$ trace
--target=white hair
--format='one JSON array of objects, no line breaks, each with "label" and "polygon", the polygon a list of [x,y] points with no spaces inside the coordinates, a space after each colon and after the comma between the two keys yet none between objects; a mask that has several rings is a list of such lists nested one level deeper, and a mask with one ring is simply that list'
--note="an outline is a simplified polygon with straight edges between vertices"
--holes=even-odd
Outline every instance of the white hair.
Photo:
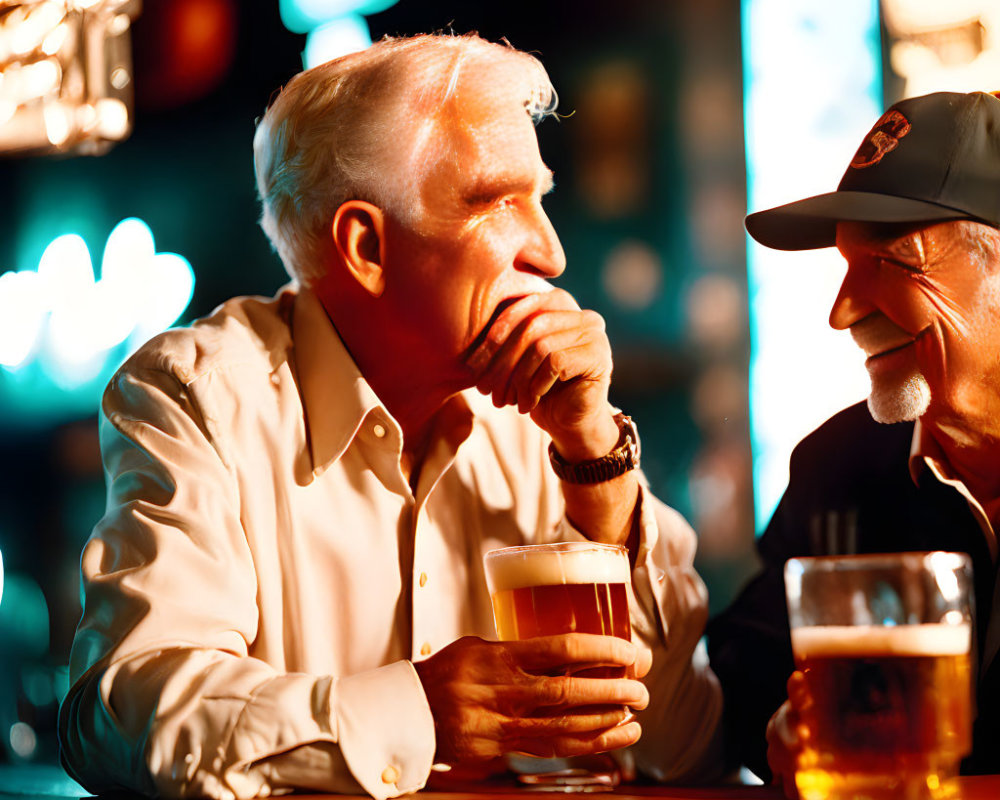
[{"label": "white hair", "polygon": [[434,145],[442,110],[457,96],[458,79],[469,61],[506,68],[485,70],[494,86],[486,86],[481,78],[475,89],[485,95],[515,92],[535,123],[554,111],[558,99],[543,66],[535,57],[505,44],[490,43],[474,33],[460,36],[433,34],[412,37],[386,38],[368,48],[299,73],[285,86],[258,124],[254,139],[254,160],[258,193],[262,206],[260,224],[291,277],[306,286],[324,273],[329,256],[330,228],[335,211],[348,199],[366,200],[404,219],[411,219],[417,206],[417,191],[427,160],[421,156]]}]

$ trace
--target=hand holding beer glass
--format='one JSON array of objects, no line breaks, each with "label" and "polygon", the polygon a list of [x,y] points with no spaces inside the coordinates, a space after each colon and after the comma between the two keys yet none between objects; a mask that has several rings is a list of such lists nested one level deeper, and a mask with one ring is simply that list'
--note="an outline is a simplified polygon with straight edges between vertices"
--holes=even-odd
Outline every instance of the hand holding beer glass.
[{"label": "hand holding beer glass", "polygon": [[[586,542],[571,542],[502,548],[487,553],[484,558],[487,581],[491,596],[498,638],[502,641],[513,641],[560,634],[579,633],[614,636],[631,641],[627,588],[631,573],[626,547]],[[598,785],[610,788],[618,782],[614,763],[606,759],[602,769],[595,770],[592,758],[587,768],[572,768],[555,772],[522,777],[523,781],[542,789],[547,782],[565,792],[573,789],[593,791]],[[636,678],[634,667],[587,666],[568,672],[577,678]]]},{"label": "hand holding beer glass", "polygon": [[806,701],[798,700],[802,728],[795,781],[801,800],[889,800],[941,800],[958,796],[954,778],[962,758],[971,751],[971,566],[968,556],[959,553],[935,552],[791,559],[784,568],[794,659],[804,678]]}]

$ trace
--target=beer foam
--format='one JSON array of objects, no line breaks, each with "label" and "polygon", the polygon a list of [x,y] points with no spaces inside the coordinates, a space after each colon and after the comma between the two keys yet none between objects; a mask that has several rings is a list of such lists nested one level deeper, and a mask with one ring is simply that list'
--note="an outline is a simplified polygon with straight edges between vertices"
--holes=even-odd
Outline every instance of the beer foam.
[{"label": "beer foam", "polygon": [[487,555],[489,565],[488,572],[491,592],[510,590],[530,586],[593,583],[628,583],[630,579],[630,569],[628,559],[623,551],[609,548],[585,548],[561,550],[536,550],[529,548],[515,548],[496,556]]},{"label": "beer foam", "polygon": [[791,631],[793,651],[797,659],[838,656],[847,657],[871,657],[891,655],[911,656],[960,655],[969,652],[971,637],[970,624],[958,624],[926,623],[913,625],[887,626],[820,626],[796,628]]}]

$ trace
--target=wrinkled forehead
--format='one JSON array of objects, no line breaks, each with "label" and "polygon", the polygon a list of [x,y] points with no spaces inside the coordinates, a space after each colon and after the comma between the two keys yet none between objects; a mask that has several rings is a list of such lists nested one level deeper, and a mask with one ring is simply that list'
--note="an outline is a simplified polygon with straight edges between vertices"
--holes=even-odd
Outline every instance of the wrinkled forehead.
[{"label": "wrinkled forehead", "polygon": [[928,251],[947,243],[953,243],[966,234],[962,222],[953,220],[939,223],[915,222],[897,223],[879,223],[844,221],[837,224],[837,248],[847,257],[858,254],[881,255],[919,264],[927,258]]},{"label": "wrinkled forehead", "polygon": [[848,259],[853,255],[864,255],[885,256],[913,263],[970,253],[980,257],[984,254],[984,245],[989,243],[995,252],[1000,246],[1000,233],[993,226],[970,219],[926,223],[879,224],[851,222],[842,222],[837,224],[837,247]]},{"label": "wrinkled forehead", "polygon": [[533,122],[528,107],[532,95],[524,70],[507,61],[465,57],[452,59],[435,71],[437,80],[425,84],[412,96],[404,125],[412,135],[406,155],[406,162],[399,165],[420,208],[446,205],[469,184],[485,182],[501,174],[532,175],[539,170],[540,160]]},{"label": "wrinkled forehead", "polygon": [[426,77],[415,89],[403,114],[406,127],[414,133],[414,150],[420,152],[433,141],[433,149],[441,155],[452,154],[455,149],[476,150],[483,142],[506,136],[520,136],[533,127],[529,107],[532,97],[531,74],[515,61],[486,55],[456,51],[452,53],[429,53],[423,65]]}]

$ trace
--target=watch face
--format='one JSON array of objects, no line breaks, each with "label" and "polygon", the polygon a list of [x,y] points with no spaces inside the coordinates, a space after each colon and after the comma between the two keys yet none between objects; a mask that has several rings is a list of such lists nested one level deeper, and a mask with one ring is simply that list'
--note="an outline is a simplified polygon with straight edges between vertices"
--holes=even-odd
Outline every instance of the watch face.
[{"label": "watch face", "polygon": [[625,415],[621,415],[620,424],[628,439],[626,446],[632,457],[633,462],[633,466],[638,466],[640,454],[640,444],[637,429],[633,420],[629,417]]}]

